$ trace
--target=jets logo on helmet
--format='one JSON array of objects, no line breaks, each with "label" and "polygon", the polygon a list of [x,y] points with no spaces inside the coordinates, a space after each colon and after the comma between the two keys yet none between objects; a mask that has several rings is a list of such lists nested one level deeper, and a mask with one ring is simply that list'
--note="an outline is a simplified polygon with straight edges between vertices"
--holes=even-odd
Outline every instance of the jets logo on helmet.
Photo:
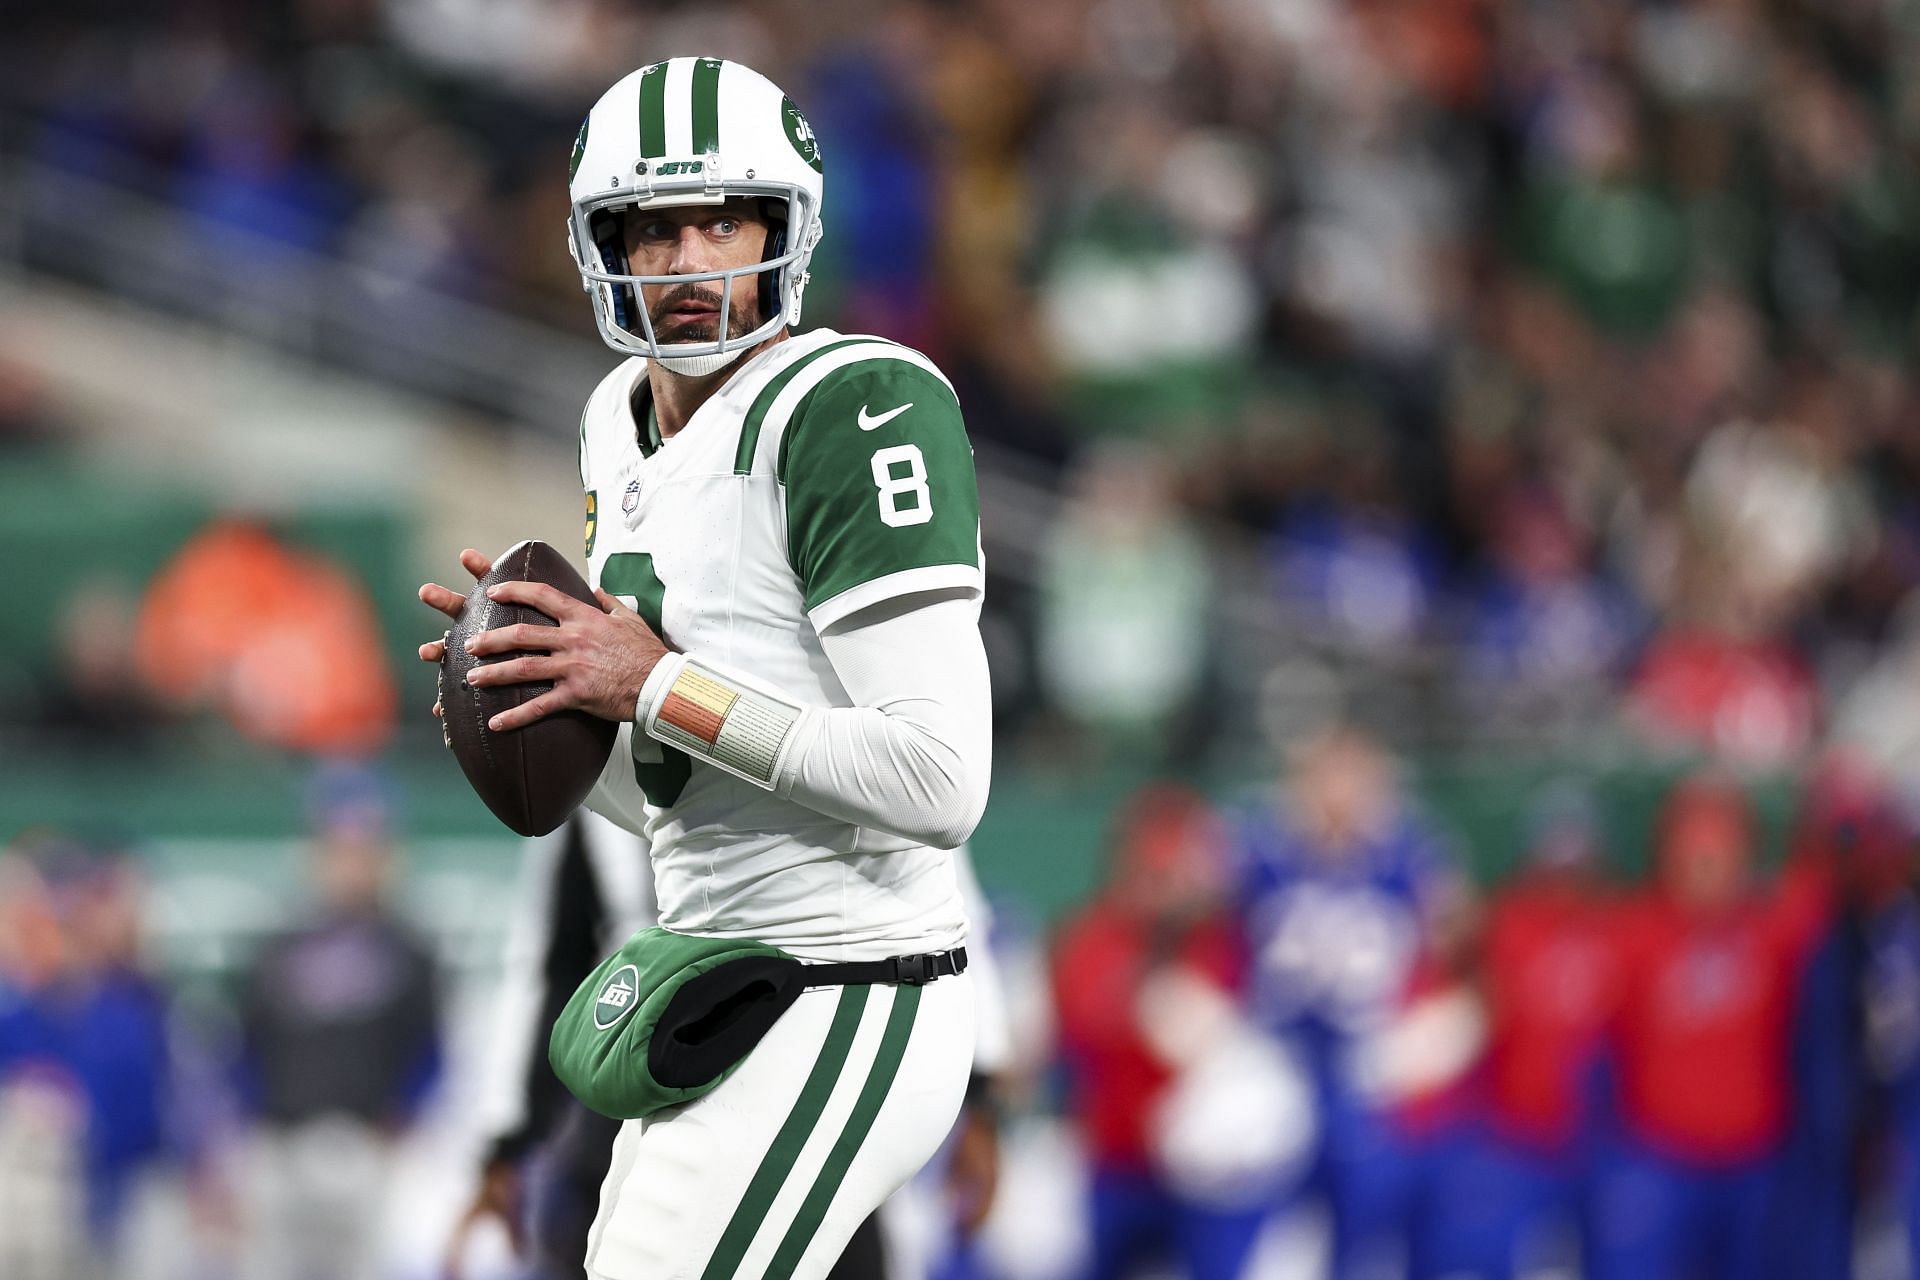
[{"label": "jets logo on helmet", "polygon": [[818,173],[823,170],[817,141],[809,123],[790,99],[783,98],[782,115],[788,138],[799,155]]},{"label": "jets logo on helmet", "polygon": [[[712,58],[677,58],[644,66],[616,83],[593,107],[579,135],[570,164],[570,244],[602,338],[617,351],[660,361],[678,373],[714,372],[787,325],[798,323],[810,256],[822,233],[823,172],[818,144],[805,118],[776,85],[743,64]],[[627,259],[621,219],[631,211],[717,203],[740,198],[764,200],[771,226],[761,262],[725,270],[675,275],[635,275]],[[643,287],[706,283],[722,295],[720,331],[711,342],[660,343],[643,303]],[[762,323],[747,333],[731,334],[732,302],[742,288],[755,288]]]}]

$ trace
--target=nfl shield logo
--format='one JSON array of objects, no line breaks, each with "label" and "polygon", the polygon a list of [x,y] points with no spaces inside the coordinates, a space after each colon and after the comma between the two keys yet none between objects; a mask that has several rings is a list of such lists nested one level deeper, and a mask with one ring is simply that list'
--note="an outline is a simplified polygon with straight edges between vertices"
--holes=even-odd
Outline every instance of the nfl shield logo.
[{"label": "nfl shield logo", "polygon": [[630,515],[636,510],[639,502],[640,482],[636,479],[629,482],[622,498],[622,507],[623,513]]}]

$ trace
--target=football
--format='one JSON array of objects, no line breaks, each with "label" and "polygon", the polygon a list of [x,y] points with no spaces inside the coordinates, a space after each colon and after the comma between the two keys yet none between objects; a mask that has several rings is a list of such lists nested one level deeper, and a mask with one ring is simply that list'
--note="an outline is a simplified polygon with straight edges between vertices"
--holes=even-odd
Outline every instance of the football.
[{"label": "football", "polygon": [[498,733],[487,727],[492,716],[551,690],[550,682],[476,687],[465,678],[475,666],[521,656],[513,653],[477,657],[466,652],[464,642],[481,632],[520,623],[555,627],[556,620],[531,607],[489,600],[486,590],[508,580],[541,581],[586,603],[595,603],[592,589],[564,556],[544,541],[528,540],[515,544],[495,560],[492,570],[474,586],[448,635],[439,675],[443,736],[476,793],[505,825],[523,835],[543,835],[557,828],[583,802],[606,763],[618,728],[613,722],[576,710],[558,712],[522,728]]}]

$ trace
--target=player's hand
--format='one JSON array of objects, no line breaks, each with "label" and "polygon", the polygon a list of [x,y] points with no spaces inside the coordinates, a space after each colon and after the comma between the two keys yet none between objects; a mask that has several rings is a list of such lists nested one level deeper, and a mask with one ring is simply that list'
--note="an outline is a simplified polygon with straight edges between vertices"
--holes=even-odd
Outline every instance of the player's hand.
[{"label": "player's hand", "polygon": [[956,1227],[963,1239],[972,1237],[984,1223],[992,1207],[999,1175],[999,1146],[996,1120],[991,1107],[969,1105],[963,1109],[955,1131],[953,1149],[945,1181]]},{"label": "player's hand", "polygon": [[465,1272],[465,1257],[473,1232],[488,1218],[496,1219],[506,1231],[511,1251],[516,1258],[523,1257],[525,1243],[520,1211],[522,1194],[521,1180],[517,1168],[507,1161],[495,1161],[485,1168],[475,1197],[452,1230],[444,1252],[441,1267],[441,1280],[463,1280]]},{"label": "player's hand", "polygon": [[478,656],[529,650],[523,656],[473,668],[468,675],[469,684],[488,687],[531,682],[553,682],[553,690],[491,718],[489,728],[495,731],[515,730],[562,709],[577,709],[615,722],[632,719],[644,680],[669,649],[640,615],[604,592],[596,591],[598,606],[585,604],[549,585],[530,581],[507,581],[488,589],[491,600],[529,606],[557,620],[558,626],[516,624],[483,632],[467,642],[467,651]]},{"label": "player's hand", "polygon": [[[458,593],[431,581],[419,587],[418,596],[421,601],[452,618],[457,618],[466,600],[466,593]],[[460,563],[477,582],[492,570],[492,564],[482,553],[472,548],[465,548],[460,555]],[[445,637],[444,632],[441,638],[422,644],[418,651],[420,660],[438,665],[444,655]],[[433,714],[438,718],[443,712],[437,697],[433,707]]]}]

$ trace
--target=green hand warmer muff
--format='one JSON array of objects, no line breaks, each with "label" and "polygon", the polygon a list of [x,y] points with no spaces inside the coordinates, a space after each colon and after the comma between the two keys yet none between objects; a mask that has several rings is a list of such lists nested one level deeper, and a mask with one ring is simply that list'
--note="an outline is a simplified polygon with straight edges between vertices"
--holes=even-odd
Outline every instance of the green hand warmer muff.
[{"label": "green hand warmer muff", "polygon": [[656,927],[638,932],[580,985],[553,1026],[548,1056],[558,1078],[586,1107],[611,1118],[632,1119],[693,1100],[717,1086],[752,1049],[805,988],[801,962],[780,949],[751,940],[692,937]]}]

